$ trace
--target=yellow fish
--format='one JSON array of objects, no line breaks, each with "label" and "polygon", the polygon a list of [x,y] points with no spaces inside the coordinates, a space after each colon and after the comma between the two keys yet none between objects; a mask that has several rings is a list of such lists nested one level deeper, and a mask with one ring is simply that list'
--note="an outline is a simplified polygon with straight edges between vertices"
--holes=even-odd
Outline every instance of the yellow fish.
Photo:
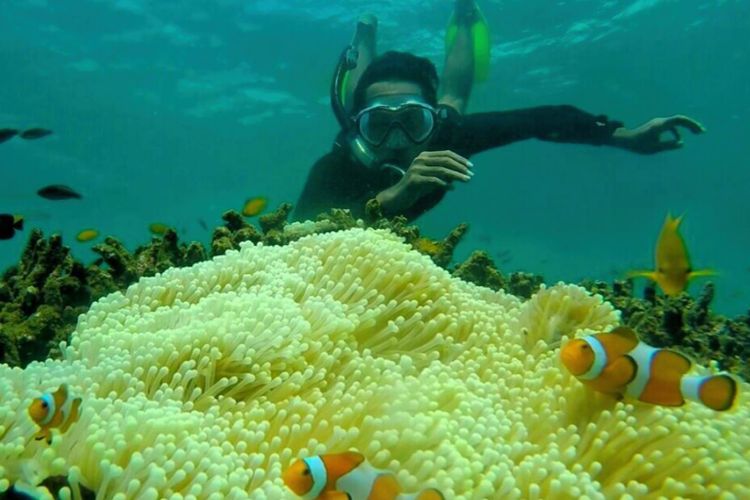
[{"label": "yellow fish", "polygon": [[52,437],[51,430],[57,428],[63,434],[79,417],[79,410],[82,399],[79,397],[73,397],[67,384],[61,384],[59,388],[53,393],[47,392],[38,397],[33,400],[28,409],[29,414],[33,421],[40,426],[40,430],[36,437],[37,440],[46,439],[49,445]]},{"label": "yellow fish", "polygon": [[264,197],[255,197],[247,200],[243,207],[242,213],[244,217],[249,217],[257,215],[262,212],[265,208],[267,204],[267,199]]},{"label": "yellow fish", "polygon": [[79,232],[76,236],[76,240],[80,242],[87,242],[93,240],[99,236],[99,232],[95,229],[86,229]]},{"label": "yellow fish", "polygon": [[149,229],[151,233],[158,235],[164,235],[170,228],[166,225],[162,223],[153,223],[149,225]]},{"label": "yellow fish", "polygon": [[697,277],[715,275],[714,271],[708,269],[695,271],[692,269],[686,245],[679,231],[679,226],[682,220],[682,216],[675,218],[668,214],[658,238],[655,250],[655,261],[656,269],[652,271],[635,271],[628,273],[628,277],[645,277],[655,281],[667,296],[676,296],[685,290],[690,280]]}]

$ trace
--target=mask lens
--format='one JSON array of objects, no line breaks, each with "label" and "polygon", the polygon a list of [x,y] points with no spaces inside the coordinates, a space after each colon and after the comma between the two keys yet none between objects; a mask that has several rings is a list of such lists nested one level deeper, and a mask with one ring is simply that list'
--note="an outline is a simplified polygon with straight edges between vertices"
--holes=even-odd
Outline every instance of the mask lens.
[{"label": "mask lens", "polygon": [[429,108],[424,106],[411,104],[396,108],[391,108],[383,106],[371,108],[362,112],[358,120],[358,128],[361,136],[370,143],[374,145],[379,145],[383,143],[391,129],[395,126],[399,126],[413,142],[420,143],[428,138],[434,127],[435,121],[433,111]]},{"label": "mask lens", "polygon": [[359,123],[359,130],[361,135],[369,142],[373,144],[379,144],[383,142],[393,122],[393,118],[390,111],[384,108],[375,108],[361,115]]},{"label": "mask lens", "polygon": [[431,133],[434,125],[434,118],[432,113],[426,108],[419,106],[409,106],[401,111],[398,120],[404,130],[415,143],[423,142]]}]

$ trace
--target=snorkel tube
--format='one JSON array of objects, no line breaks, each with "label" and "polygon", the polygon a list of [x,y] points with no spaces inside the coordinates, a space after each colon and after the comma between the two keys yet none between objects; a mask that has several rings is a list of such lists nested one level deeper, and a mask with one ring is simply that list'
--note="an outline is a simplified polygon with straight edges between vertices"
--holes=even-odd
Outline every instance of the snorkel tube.
[{"label": "snorkel tube", "polygon": [[337,146],[347,148],[351,155],[360,163],[369,169],[378,163],[377,158],[356,132],[353,121],[346,110],[345,95],[345,89],[350,73],[357,65],[359,54],[355,45],[350,44],[342,51],[335,69],[330,88],[330,99],[331,107],[341,129],[335,140]]},{"label": "snorkel tube", "polygon": [[347,148],[354,159],[367,168],[378,168],[387,170],[393,174],[395,182],[405,175],[405,171],[396,165],[381,162],[362,138],[358,136],[354,122],[346,110],[345,95],[345,90],[350,73],[357,66],[359,55],[357,48],[353,43],[345,47],[340,56],[332,78],[330,93],[330,101],[333,112],[341,128],[340,132],[337,136],[335,142],[337,146]]},{"label": "snorkel tube", "polygon": [[342,130],[347,131],[352,127],[352,123],[346,111],[345,102],[345,87],[349,76],[349,72],[357,67],[357,61],[359,56],[358,51],[354,45],[348,45],[341,54],[332,79],[330,93],[330,101],[333,112]]}]

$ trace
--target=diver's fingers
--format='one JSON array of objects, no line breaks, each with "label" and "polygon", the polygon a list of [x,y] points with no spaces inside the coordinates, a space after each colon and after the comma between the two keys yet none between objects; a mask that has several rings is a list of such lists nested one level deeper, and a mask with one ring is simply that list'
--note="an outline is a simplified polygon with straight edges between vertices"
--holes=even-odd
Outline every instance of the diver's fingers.
[{"label": "diver's fingers", "polygon": [[422,176],[419,181],[424,184],[438,186],[444,188],[449,188],[449,183],[437,177],[431,176]]},{"label": "diver's fingers", "polygon": [[422,159],[422,164],[429,167],[434,166],[439,166],[457,171],[465,175],[473,175],[468,166],[449,156],[434,156],[432,157]]},{"label": "diver's fingers", "polygon": [[681,126],[686,128],[695,134],[702,133],[706,131],[705,127],[697,121],[687,116],[683,115],[674,115],[674,116],[666,118],[664,123],[665,127],[670,127]]},{"label": "diver's fingers", "polygon": [[425,165],[417,172],[423,176],[434,176],[448,181],[459,180],[466,182],[470,180],[471,176],[456,170],[437,165]]},{"label": "diver's fingers", "polygon": [[682,142],[682,138],[680,133],[678,129],[676,127],[672,127],[667,130],[672,133],[675,142]]},{"label": "diver's fingers", "polygon": [[431,158],[447,157],[451,158],[457,162],[464,165],[469,168],[473,166],[472,162],[466,158],[450,150],[444,150],[440,151],[426,151],[422,153],[427,158]]},{"label": "diver's fingers", "polygon": [[662,141],[659,145],[660,150],[664,151],[665,150],[671,150],[678,149],[682,148],[684,144],[683,141],[679,140],[672,140],[668,141]]}]

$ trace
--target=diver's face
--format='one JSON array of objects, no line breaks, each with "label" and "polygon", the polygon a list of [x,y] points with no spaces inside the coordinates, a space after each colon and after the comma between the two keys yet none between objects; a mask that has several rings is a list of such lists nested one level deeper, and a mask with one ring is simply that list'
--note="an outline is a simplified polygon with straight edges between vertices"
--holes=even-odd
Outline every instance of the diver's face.
[{"label": "diver's face", "polygon": [[[371,150],[376,154],[381,161],[406,166],[410,164],[416,156],[426,149],[427,142],[416,144],[410,140],[406,133],[400,127],[394,127],[389,132],[383,143],[377,146],[371,146]],[[403,96],[403,101],[407,102],[414,95],[422,97],[422,91],[419,85],[412,82],[396,81],[384,81],[371,84],[367,89],[365,95],[365,108],[380,99],[386,98],[390,100],[397,100],[399,96]]]}]

